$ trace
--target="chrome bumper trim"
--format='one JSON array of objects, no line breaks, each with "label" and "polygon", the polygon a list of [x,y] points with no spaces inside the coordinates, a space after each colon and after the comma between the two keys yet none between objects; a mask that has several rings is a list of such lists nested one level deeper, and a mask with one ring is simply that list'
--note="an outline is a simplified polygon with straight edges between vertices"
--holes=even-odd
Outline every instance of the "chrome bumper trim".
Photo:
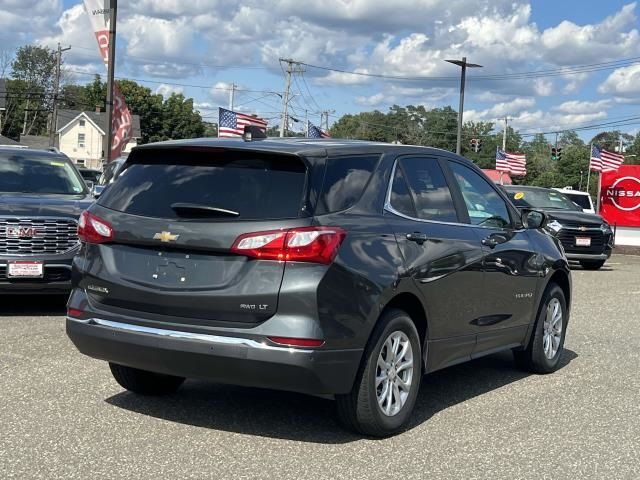
[{"label": "chrome bumper trim", "polygon": [[149,327],[96,318],[82,319],[66,316],[68,321],[76,322],[82,324],[98,326],[128,332],[174,338],[192,341],[197,341],[206,342],[219,345],[230,345],[243,346],[248,348],[264,350],[280,351],[294,353],[314,353],[314,350],[275,346],[254,340],[240,337],[232,337],[172,330]]},{"label": "chrome bumper trim", "polygon": [[584,254],[570,253],[566,253],[567,259],[572,260],[606,260],[610,257],[606,254]]}]

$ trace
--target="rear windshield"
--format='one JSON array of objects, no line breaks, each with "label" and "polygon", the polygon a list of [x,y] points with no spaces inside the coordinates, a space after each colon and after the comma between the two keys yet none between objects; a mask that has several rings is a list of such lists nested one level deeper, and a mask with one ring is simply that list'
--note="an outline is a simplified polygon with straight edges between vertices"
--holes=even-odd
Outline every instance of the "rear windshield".
[{"label": "rear windshield", "polygon": [[85,193],[84,182],[70,162],[64,157],[58,157],[51,155],[39,155],[25,150],[13,152],[0,152],[0,192],[7,193],[28,193],[74,195]]},{"label": "rear windshield", "polygon": [[[137,152],[115,182],[100,197],[99,204],[110,209],[141,216],[177,219],[188,219],[192,214],[195,219],[201,211],[175,208],[185,204],[202,207],[208,219],[229,221],[295,218],[303,214],[303,195],[306,177],[306,167],[299,158],[291,156],[260,154],[253,152],[215,152],[210,149],[204,150],[169,149],[165,150],[142,150]],[[235,215],[215,215],[223,210]],[[207,214],[207,208],[215,210]]]},{"label": "rear windshield", "polygon": [[574,194],[569,193],[565,193],[566,196],[572,201],[583,209],[591,209],[593,208],[591,204],[590,205],[589,197],[586,195]]},{"label": "rear windshield", "polygon": [[549,209],[566,210],[576,211],[581,209],[564,194],[554,190],[548,189],[520,189],[516,188],[505,189],[508,195],[517,207],[524,207]]}]

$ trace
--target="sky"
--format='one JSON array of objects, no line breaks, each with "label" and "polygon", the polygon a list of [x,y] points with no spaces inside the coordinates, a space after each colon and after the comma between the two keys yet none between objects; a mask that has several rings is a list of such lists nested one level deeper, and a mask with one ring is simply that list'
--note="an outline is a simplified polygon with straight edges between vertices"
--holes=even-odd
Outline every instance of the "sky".
[{"label": "sky", "polygon": [[[617,128],[635,135],[640,125],[640,8],[636,2],[609,0],[326,0],[322,2],[301,2],[297,0],[132,0],[119,2],[117,29],[116,77],[133,79],[165,96],[177,91],[193,98],[206,121],[217,122],[217,106],[228,107],[230,84],[237,84],[233,108],[266,117],[273,125],[279,124],[285,78],[280,58],[289,58],[307,64],[292,80],[290,112],[294,118],[320,124],[320,111],[331,111],[330,124],[344,114],[376,109],[385,112],[391,105],[458,106],[459,68],[444,61],[463,57],[483,67],[468,71],[464,120],[497,122],[506,115],[511,125],[525,134],[606,125],[578,131],[585,140],[600,130]],[[91,80],[94,73],[105,73],[82,1],[68,0],[0,0],[0,50],[10,50],[27,43],[72,46],[63,56],[72,80],[80,84]],[[361,75],[332,71],[325,68],[365,74]],[[302,121],[292,128],[303,129]]]}]

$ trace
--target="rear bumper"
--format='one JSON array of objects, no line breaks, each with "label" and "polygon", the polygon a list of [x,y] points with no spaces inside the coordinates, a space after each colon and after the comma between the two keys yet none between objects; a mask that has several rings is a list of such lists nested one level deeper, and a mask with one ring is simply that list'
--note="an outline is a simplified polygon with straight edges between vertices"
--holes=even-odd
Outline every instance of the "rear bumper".
[{"label": "rear bumper", "polygon": [[202,334],[155,328],[95,318],[82,320],[68,317],[66,323],[67,334],[80,352],[91,357],[145,370],[188,378],[199,378],[229,384],[285,390],[314,394],[343,394],[351,390],[363,350],[311,350],[274,346],[247,338]]}]

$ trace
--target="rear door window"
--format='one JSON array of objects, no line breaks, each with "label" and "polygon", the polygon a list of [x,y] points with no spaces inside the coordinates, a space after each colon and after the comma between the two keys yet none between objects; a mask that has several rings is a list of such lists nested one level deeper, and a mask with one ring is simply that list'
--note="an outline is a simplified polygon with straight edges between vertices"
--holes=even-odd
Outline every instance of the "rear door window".
[{"label": "rear door window", "polygon": [[322,191],[316,209],[316,214],[321,214],[346,210],[355,204],[361,196],[379,160],[379,155],[361,155],[357,156],[349,156],[328,158]]},{"label": "rear door window", "polygon": [[130,214],[158,218],[183,219],[190,216],[184,210],[176,209],[176,205],[186,204],[236,213],[238,215],[211,215],[211,219],[228,221],[296,218],[301,216],[306,177],[306,167],[299,157],[251,152],[223,152],[205,149],[140,150],[119,177],[117,182],[100,197],[99,204],[105,207]]},{"label": "rear door window", "polygon": [[[434,158],[418,157],[404,157],[399,160],[396,170],[396,176],[403,175],[408,184],[418,219],[445,222],[458,222],[457,212],[456,212],[450,190],[438,161]],[[404,205],[394,204],[392,199],[392,206],[401,212],[409,208],[409,204],[404,200]]]}]

